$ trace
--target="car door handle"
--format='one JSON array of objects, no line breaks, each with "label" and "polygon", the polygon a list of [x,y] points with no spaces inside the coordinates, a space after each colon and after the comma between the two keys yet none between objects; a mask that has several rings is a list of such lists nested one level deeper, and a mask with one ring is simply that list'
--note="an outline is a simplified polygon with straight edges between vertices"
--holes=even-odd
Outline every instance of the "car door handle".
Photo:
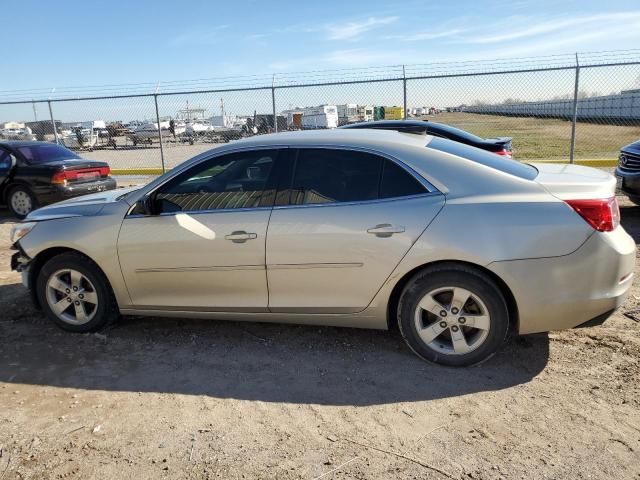
[{"label": "car door handle", "polygon": [[235,231],[225,236],[225,240],[230,240],[235,243],[243,243],[248,240],[257,239],[257,233],[249,233],[245,231]]},{"label": "car door handle", "polygon": [[389,224],[379,224],[374,227],[367,229],[367,233],[373,234],[378,237],[385,238],[389,237],[396,233],[401,233],[405,232],[405,227],[401,226],[396,226]]}]

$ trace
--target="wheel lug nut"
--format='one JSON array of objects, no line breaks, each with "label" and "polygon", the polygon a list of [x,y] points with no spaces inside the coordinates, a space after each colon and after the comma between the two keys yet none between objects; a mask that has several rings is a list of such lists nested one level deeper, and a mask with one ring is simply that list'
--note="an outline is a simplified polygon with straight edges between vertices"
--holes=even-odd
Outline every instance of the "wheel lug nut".
[{"label": "wheel lug nut", "polygon": [[453,314],[457,314],[459,312],[458,308],[454,307],[451,310],[451,311]]},{"label": "wheel lug nut", "polygon": [[79,301],[75,301],[75,305],[80,305],[80,302]]},{"label": "wheel lug nut", "polygon": [[459,323],[464,324],[466,322],[466,318],[464,317],[460,317],[458,320]]},{"label": "wheel lug nut", "polygon": [[67,301],[70,302],[72,302],[72,299],[69,297],[67,297]]},{"label": "wheel lug nut", "polygon": [[70,293],[70,289],[66,289],[65,291],[68,295]]},{"label": "wheel lug nut", "polygon": [[440,315],[441,317],[445,317],[447,316],[447,312],[445,310],[441,310]]},{"label": "wheel lug nut", "polygon": [[457,332],[459,329],[458,327],[454,325],[454,326],[451,327],[451,329],[453,332]]},{"label": "wheel lug nut", "polygon": [[84,295],[83,294],[79,294],[79,298],[82,299],[84,298]]},{"label": "wheel lug nut", "polygon": [[447,326],[447,322],[443,321],[441,322],[439,323],[441,324],[439,324],[441,328],[446,328]]},{"label": "wheel lug nut", "polygon": [[78,289],[78,287],[73,287],[73,291],[77,291]]}]

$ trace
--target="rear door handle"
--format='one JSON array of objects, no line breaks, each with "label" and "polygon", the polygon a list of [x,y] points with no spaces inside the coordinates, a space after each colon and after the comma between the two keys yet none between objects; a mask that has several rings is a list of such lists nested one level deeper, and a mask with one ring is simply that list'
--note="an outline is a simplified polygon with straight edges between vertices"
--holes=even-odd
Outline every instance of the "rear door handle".
[{"label": "rear door handle", "polygon": [[405,233],[405,227],[401,226],[396,226],[389,224],[379,224],[374,227],[367,229],[367,233],[373,234],[381,238],[386,238],[391,236],[397,233]]},{"label": "rear door handle", "polygon": [[249,233],[245,231],[234,231],[230,234],[225,236],[225,240],[230,240],[235,243],[243,243],[248,240],[257,239],[257,233]]}]

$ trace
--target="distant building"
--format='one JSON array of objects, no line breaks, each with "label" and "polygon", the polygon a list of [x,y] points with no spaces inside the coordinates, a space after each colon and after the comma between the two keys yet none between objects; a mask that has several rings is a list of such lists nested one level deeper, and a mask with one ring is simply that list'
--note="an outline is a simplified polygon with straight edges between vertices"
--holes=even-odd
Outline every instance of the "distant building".
[{"label": "distant building", "polygon": [[25,127],[25,122],[20,122],[11,121],[0,124],[0,129],[7,130],[17,130],[24,129]]}]

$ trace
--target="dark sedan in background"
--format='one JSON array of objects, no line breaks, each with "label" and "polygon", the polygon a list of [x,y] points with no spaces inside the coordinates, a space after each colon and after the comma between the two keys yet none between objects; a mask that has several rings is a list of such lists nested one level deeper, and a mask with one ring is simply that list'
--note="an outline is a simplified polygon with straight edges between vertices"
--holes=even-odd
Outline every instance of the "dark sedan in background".
[{"label": "dark sedan in background", "polygon": [[382,121],[362,122],[345,125],[338,128],[350,129],[354,128],[359,129],[373,129],[392,130],[405,133],[422,134],[426,134],[444,138],[472,146],[501,155],[512,158],[512,137],[503,137],[484,139],[463,130],[444,124],[426,121],[412,120],[380,120]]},{"label": "dark sedan in background", "polygon": [[618,163],[615,173],[616,177],[620,179],[620,188],[624,194],[628,196],[633,203],[640,205],[640,140],[621,148]]},{"label": "dark sedan in background", "polygon": [[91,193],[115,189],[116,181],[110,175],[110,169],[108,163],[84,159],[65,147],[53,143],[29,141],[0,141],[0,199],[18,219],[25,218],[31,211],[40,206]]}]

